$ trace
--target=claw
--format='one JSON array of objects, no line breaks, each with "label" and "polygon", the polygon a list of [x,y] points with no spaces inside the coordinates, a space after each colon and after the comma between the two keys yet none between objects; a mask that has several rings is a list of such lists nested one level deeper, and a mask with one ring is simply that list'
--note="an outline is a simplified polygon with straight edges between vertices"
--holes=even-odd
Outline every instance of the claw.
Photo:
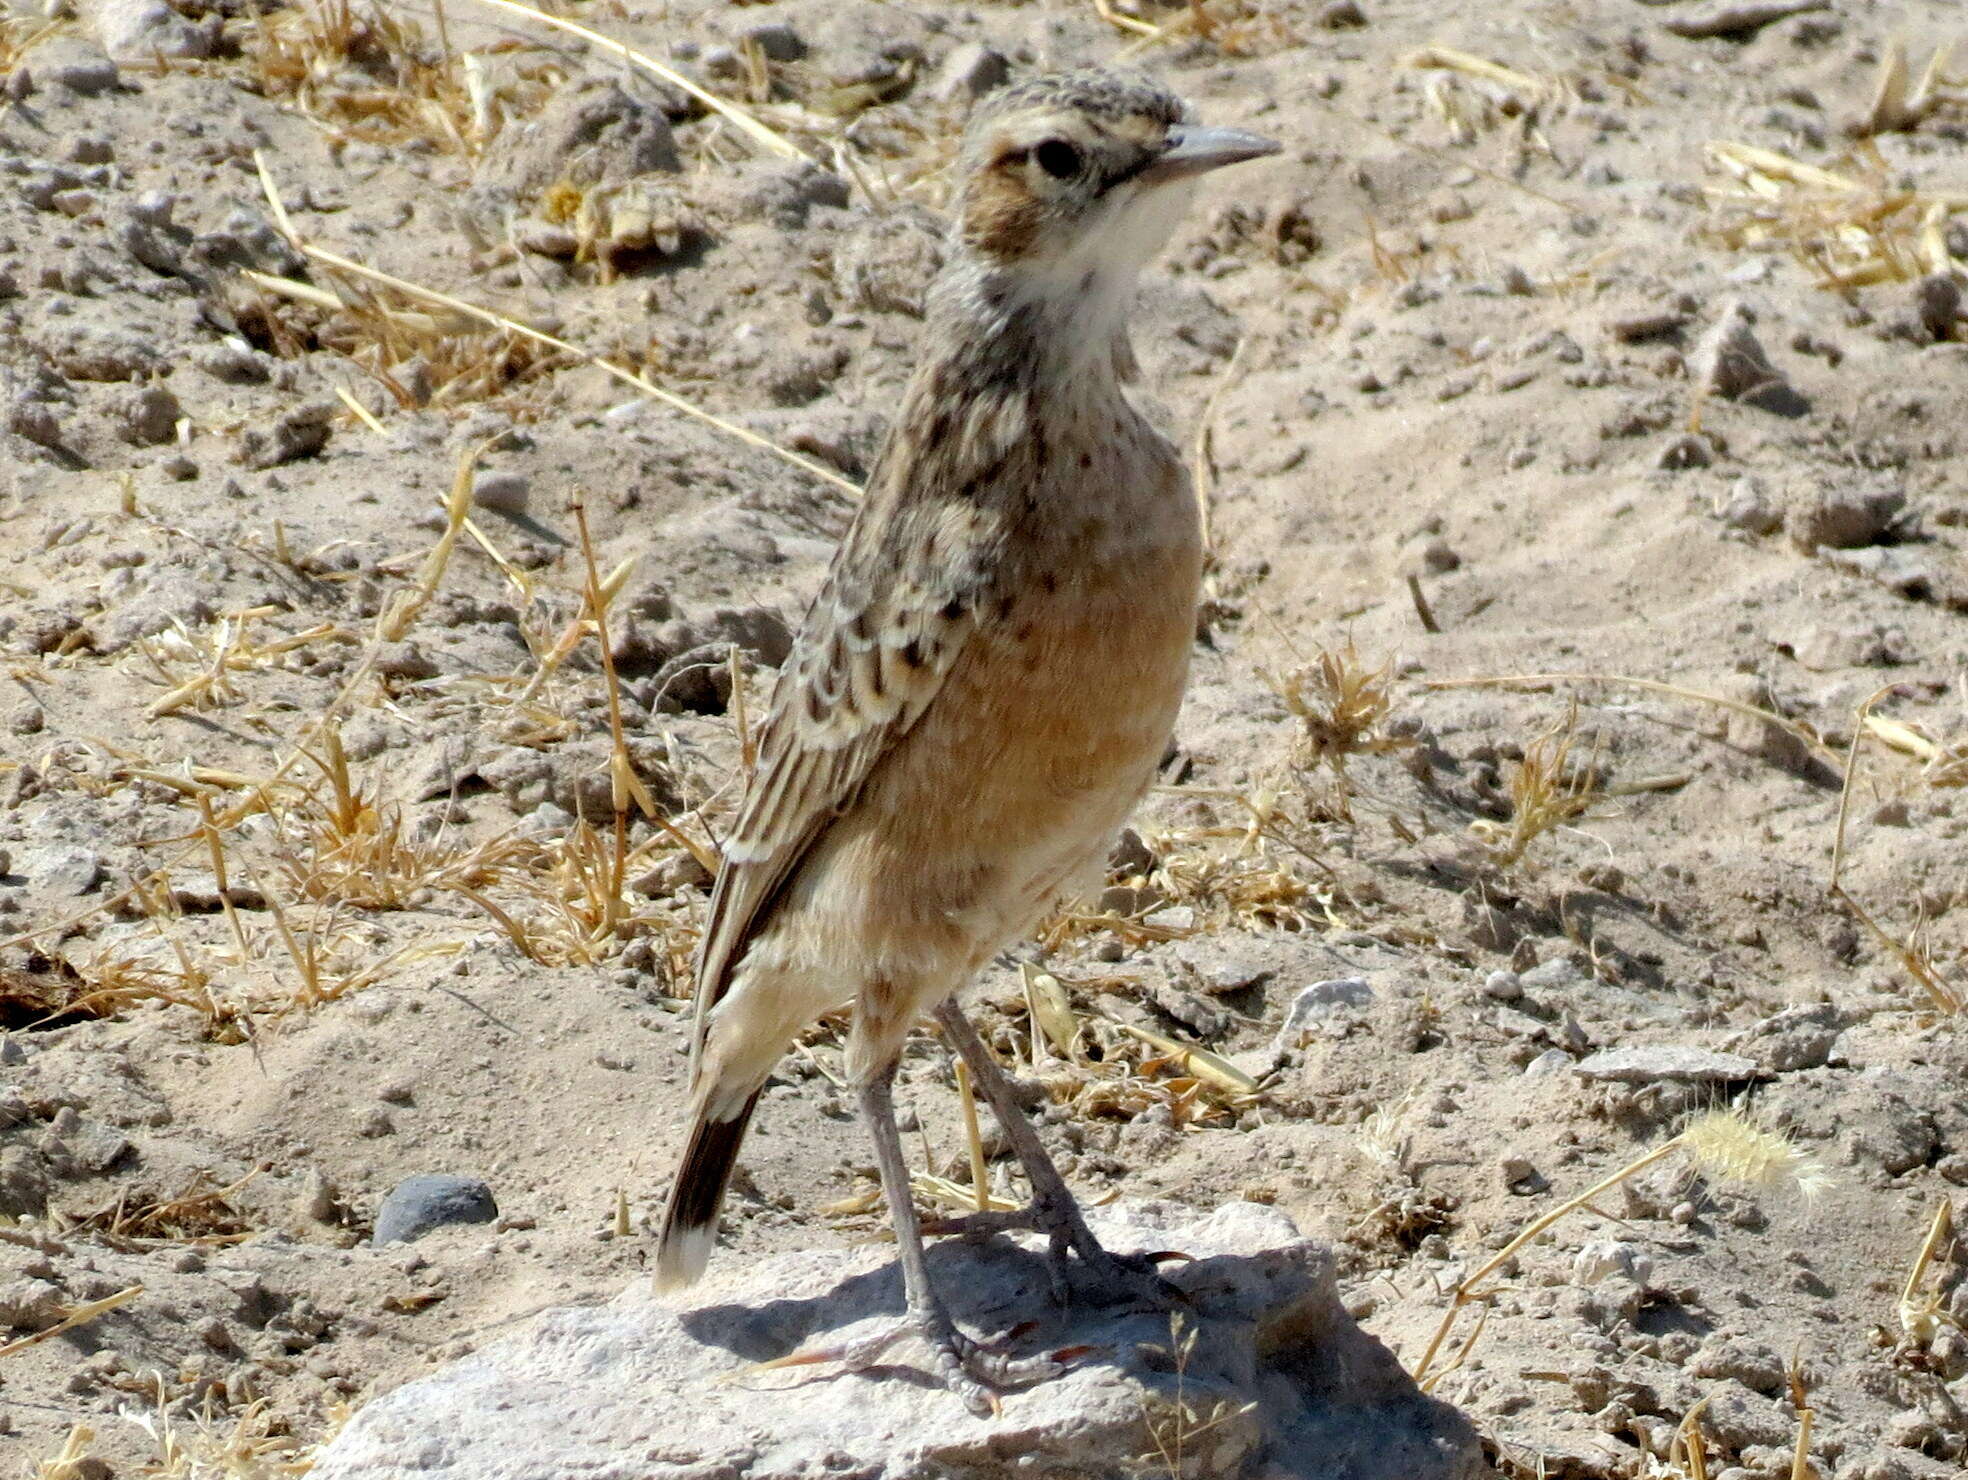
[{"label": "claw", "polygon": [[918,1335],[931,1347],[930,1367],[944,1386],[978,1416],[998,1416],[1003,1409],[996,1389],[1024,1387],[1063,1374],[1068,1361],[1095,1349],[1090,1347],[1065,1348],[1049,1356],[1014,1358],[966,1335],[953,1325],[906,1316],[848,1340],[798,1349],[783,1356],[756,1364],[750,1371],[760,1372],[831,1363],[851,1372],[875,1366],[896,1342],[910,1335]]}]

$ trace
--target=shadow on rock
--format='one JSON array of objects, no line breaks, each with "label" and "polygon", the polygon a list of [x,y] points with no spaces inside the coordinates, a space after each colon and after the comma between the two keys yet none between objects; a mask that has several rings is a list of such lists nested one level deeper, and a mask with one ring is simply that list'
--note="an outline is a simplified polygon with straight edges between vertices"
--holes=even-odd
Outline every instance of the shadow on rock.
[{"label": "shadow on rock", "polygon": [[961,1325],[987,1340],[1009,1334],[1019,1354],[1075,1350],[1063,1376],[1004,1395],[1001,1413],[975,1418],[925,1370],[914,1338],[896,1342],[881,1366],[852,1372],[828,1364],[762,1371],[756,1364],[894,1323],[905,1310],[900,1273],[884,1248],[798,1253],[744,1264],[727,1257],[687,1305],[631,1291],[607,1308],[549,1311],[527,1329],[366,1407],[315,1464],[314,1480],[382,1480],[413,1464],[418,1475],[523,1480],[702,1480],[742,1473],[750,1480],[788,1480],[822,1471],[880,1480],[980,1480],[999,1475],[1096,1477],[1168,1474],[1271,1480],[1474,1480],[1489,1473],[1470,1425],[1454,1409],[1419,1392],[1392,1355],[1343,1311],[1329,1255],[1272,1208],[1234,1202],[1206,1215],[1168,1204],[1132,1203],[1095,1211],[1089,1221],[1116,1252],[1181,1249],[1193,1258],[1163,1268],[1173,1292],[1168,1305],[1058,1306],[1039,1241],[942,1242],[931,1251],[932,1274]]}]

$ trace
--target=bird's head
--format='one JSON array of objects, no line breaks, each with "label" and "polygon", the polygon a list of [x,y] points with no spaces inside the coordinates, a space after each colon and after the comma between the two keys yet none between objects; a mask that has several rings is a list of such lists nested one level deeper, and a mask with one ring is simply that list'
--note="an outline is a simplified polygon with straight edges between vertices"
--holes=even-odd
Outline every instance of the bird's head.
[{"label": "bird's head", "polygon": [[982,104],[966,135],[960,166],[963,176],[956,228],[962,246],[985,265],[1025,281],[1036,290],[1077,300],[1083,308],[1131,289],[1137,271],[1163,247],[1185,207],[1195,178],[1216,168],[1274,153],[1279,144],[1249,132],[1191,122],[1181,98],[1143,75],[1089,69],[1043,76],[995,93]]}]

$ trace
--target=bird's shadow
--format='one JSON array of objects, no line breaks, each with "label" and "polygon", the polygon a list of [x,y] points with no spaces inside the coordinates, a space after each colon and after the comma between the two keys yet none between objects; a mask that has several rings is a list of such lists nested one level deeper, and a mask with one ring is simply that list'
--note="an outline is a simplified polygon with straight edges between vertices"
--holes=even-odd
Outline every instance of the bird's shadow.
[{"label": "bird's shadow", "polygon": [[[902,1317],[908,1309],[900,1264],[892,1260],[876,1269],[847,1276],[832,1287],[808,1296],[778,1298],[755,1303],[705,1304],[679,1314],[678,1323],[694,1340],[754,1363],[786,1358],[819,1336],[880,1316]],[[930,1246],[925,1253],[931,1282],[959,1324],[978,1332],[986,1342],[1015,1326],[1033,1324],[1050,1341],[1082,1311],[1080,1306],[1063,1308],[1053,1299],[1046,1252],[1025,1248],[1001,1236],[985,1239],[953,1238]]]}]

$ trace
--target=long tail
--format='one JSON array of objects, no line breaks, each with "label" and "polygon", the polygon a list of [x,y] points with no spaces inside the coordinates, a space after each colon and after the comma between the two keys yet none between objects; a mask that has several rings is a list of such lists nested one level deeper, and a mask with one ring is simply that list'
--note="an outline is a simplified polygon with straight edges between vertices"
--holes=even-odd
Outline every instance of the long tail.
[{"label": "long tail", "polygon": [[755,1090],[729,1119],[712,1119],[699,1112],[667,1202],[656,1258],[655,1281],[658,1290],[688,1285],[701,1276],[715,1241],[719,1211],[761,1090]]}]

